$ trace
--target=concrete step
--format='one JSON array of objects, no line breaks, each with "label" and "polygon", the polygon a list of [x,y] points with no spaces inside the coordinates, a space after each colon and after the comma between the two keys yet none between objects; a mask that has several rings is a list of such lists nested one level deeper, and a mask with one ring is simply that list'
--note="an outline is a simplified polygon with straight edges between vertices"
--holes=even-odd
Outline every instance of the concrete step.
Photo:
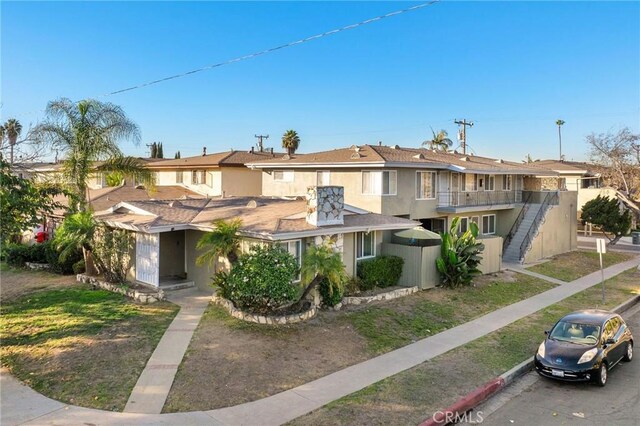
[{"label": "concrete step", "polygon": [[168,292],[175,291],[195,287],[195,283],[192,281],[184,281],[186,282],[182,282],[176,283],[163,285],[163,284],[160,285],[160,289],[164,290],[165,292],[170,291]]}]

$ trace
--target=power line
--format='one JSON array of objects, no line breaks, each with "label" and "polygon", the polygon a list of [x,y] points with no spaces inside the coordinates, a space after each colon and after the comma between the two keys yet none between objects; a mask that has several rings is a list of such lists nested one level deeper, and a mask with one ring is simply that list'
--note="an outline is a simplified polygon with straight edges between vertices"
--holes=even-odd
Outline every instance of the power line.
[{"label": "power line", "polygon": [[345,31],[353,29],[390,17],[421,9],[433,5],[441,0],[432,0],[432,1],[413,6],[408,8],[395,11],[336,29],[318,34],[295,41],[232,59],[185,72],[143,83],[137,85],[103,94],[101,97],[109,96],[126,92],[183,77],[226,65],[250,59],[279,50],[301,44]]}]

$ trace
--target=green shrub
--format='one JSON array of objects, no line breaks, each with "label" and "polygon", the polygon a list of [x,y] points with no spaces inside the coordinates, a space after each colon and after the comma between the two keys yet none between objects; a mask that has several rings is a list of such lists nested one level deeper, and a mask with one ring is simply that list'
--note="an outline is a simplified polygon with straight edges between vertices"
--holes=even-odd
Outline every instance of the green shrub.
[{"label": "green shrub", "polygon": [[484,244],[476,242],[476,238],[478,234],[478,227],[476,223],[471,222],[468,230],[461,235],[458,235],[458,225],[460,218],[456,217],[452,222],[449,232],[442,233],[441,256],[436,259],[436,266],[441,277],[443,286],[452,288],[471,284],[474,276],[482,273],[478,268],[482,259],[480,254],[484,249]]},{"label": "green shrub", "polygon": [[349,277],[349,279],[345,282],[344,295],[347,296],[351,296],[360,293],[362,284],[360,279],[356,276]]},{"label": "green shrub", "polygon": [[82,250],[75,250],[68,255],[62,262],[60,259],[60,254],[52,241],[49,241],[44,244],[46,261],[51,267],[50,271],[60,274],[66,275],[74,273],[73,266],[74,264],[83,259]]},{"label": "green shrub", "polygon": [[72,265],[72,269],[74,274],[81,274],[85,272],[86,270],[85,260],[80,260],[78,261]]},{"label": "green shrub", "polygon": [[4,253],[6,262],[11,266],[18,267],[23,267],[25,263],[30,261],[30,256],[29,258],[30,251],[28,246],[20,244],[9,244],[5,249]]},{"label": "green shrub", "polygon": [[212,279],[211,285],[216,289],[216,295],[225,298],[229,299],[229,289],[227,284],[229,276],[228,272],[222,271],[218,271]]},{"label": "green shrub", "polygon": [[320,282],[319,287],[319,292],[322,298],[322,302],[324,305],[332,307],[336,305],[341,302],[344,294],[344,289],[334,288],[330,285],[329,281],[325,278]]},{"label": "green shrub", "polygon": [[374,287],[387,287],[397,285],[402,273],[402,269],[404,264],[404,260],[397,256],[379,256],[373,259],[362,261],[358,264],[357,275],[361,279],[360,290],[368,290]]},{"label": "green shrub", "polygon": [[300,288],[292,282],[298,273],[298,263],[292,255],[280,247],[274,246],[263,247],[254,246],[248,254],[242,255],[234,265],[228,277],[225,291],[227,298],[234,302],[238,307],[258,312],[269,312],[297,299]]}]

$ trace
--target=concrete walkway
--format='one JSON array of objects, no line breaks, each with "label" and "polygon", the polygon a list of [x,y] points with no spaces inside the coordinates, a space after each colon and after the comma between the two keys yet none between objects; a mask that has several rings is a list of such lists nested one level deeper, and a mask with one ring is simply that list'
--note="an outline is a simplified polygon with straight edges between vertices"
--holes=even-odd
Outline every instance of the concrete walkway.
[{"label": "concrete walkway", "polygon": [[157,414],[161,412],[174,380],[175,375],[192,338],[194,332],[211,298],[211,293],[207,293],[197,289],[193,288],[166,293],[168,300],[180,306],[180,310],[165,332],[139,378],[129,398],[124,410],[125,413],[136,413]]},{"label": "concrete walkway", "polygon": [[562,285],[567,284],[567,282],[531,271],[519,264],[504,263],[502,268],[512,271],[520,273],[538,278],[555,284]]},{"label": "concrete walkway", "polygon": [[[278,425],[294,419],[339,398],[343,397],[390,376],[394,375],[501,328],[548,306],[599,283],[600,271],[495,311],[469,322],[383,355],[353,366],[287,391],[263,399],[232,407],[208,411],[170,414],[152,414],[116,413],[71,406],[46,398],[20,383],[5,371],[0,372],[2,410],[0,417],[2,425],[30,424],[35,425],[73,424],[154,425]],[[640,257],[605,269],[605,277],[610,278],[640,263]]]}]

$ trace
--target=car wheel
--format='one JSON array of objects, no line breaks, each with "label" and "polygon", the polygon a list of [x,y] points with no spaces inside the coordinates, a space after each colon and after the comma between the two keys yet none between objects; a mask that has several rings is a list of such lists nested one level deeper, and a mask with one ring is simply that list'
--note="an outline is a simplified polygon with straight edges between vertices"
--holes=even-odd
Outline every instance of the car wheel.
[{"label": "car wheel", "polygon": [[595,376],[595,379],[598,386],[603,387],[606,385],[608,377],[608,368],[605,362],[602,362],[598,371]]},{"label": "car wheel", "polygon": [[633,346],[631,342],[628,342],[624,358],[623,357],[624,361],[629,362],[632,360],[633,356]]}]

